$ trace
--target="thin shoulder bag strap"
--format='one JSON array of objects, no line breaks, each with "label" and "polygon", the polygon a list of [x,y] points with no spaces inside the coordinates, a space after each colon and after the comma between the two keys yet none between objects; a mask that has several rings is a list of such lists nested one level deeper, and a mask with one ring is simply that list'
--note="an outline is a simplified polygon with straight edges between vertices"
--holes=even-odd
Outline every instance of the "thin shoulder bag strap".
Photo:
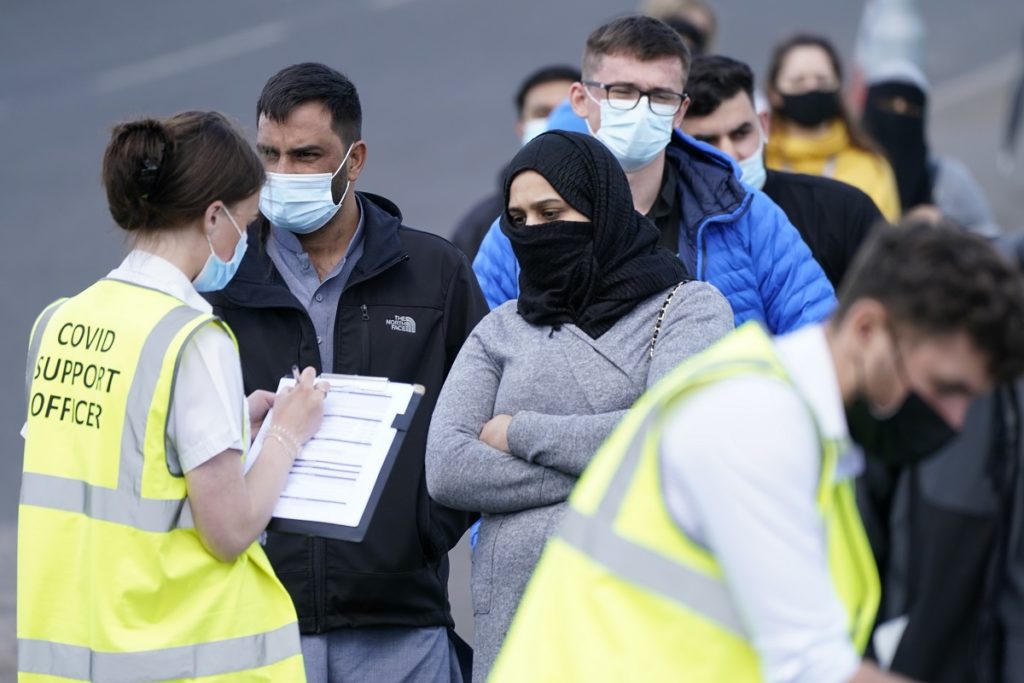
[{"label": "thin shoulder bag strap", "polygon": [[678,290],[687,281],[681,281],[670,291],[661,307],[656,320],[649,346],[649,358],[653,359],[654,352],[664,318],[671,301]]}]

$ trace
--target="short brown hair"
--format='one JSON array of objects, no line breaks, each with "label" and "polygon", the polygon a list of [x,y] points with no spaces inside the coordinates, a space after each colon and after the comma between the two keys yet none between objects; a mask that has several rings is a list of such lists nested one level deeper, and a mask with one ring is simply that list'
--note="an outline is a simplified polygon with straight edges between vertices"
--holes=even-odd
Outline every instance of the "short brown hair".
[{"label": "short brown hair", "polygon": [[909,219],[894,228],[886,225],[878,226],[862,247],[844,279],[834,319],[840,322],[856,300],[874,299],[885,307],[897,327],[905,325],[920,334],[935,335],[965,332],[978,350],[986,356],[990,373],[997,379],[1011,379],[1024,372],[1024,278],[986,241],[947,220],[935,224],[928,221]]},{"label": "short brown hair", "polygon": [[126,231],[151,230],[178,226],[201,217],[209,205],[216,200],[232,205],[257,193],[263,184],[265,173],[260,160],[239,130],[219,112],[190,111],[177,114],[164,120],[144,118],[115,126],[103,158],[102,176],[112,217]]},{"label": "short brown hair", "polygon": [[582,70],[584,78],[590,78],[598,67],[601,57],[613,55],[624,55],[643,61],[649,61],[664,57],[677,57],[681,61],[684,87],[690,63],[690,52],[676,31],[660,19],[639,15],[633,15],[619,18],[603,25],[593,31],[588,37],[582,59]]}]

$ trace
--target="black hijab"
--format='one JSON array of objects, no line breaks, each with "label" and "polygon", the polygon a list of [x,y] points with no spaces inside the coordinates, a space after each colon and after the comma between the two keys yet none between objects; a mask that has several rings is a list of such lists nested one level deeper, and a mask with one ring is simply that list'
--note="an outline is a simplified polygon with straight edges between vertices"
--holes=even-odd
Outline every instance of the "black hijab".
[{"label": "black hijab", "polygon": [[[651,222],[635,210],[627,179],[617,160],[602,143],[588,135],[563,131],[547,131],[523,147],[510,162],[504,186],[505,208],[500,220],[502,232],[508,237],[521,268],[518,311],[531,325],[557,325],[572,322],[595,340],[643,300],[686,279],[686,271],[676,256],[658,245],[660,233]],[[590,223],[558,221],[537,225],[513,226],[508,214],[509,188],[518,174],[529,169],[542,175],[568,205],[590,219]]]}]

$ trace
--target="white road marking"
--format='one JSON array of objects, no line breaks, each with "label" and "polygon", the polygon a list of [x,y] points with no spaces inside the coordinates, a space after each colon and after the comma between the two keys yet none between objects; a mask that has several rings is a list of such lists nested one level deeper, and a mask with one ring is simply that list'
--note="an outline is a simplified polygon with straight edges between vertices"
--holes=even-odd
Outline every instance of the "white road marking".
[{"label": "white road marking", "polygon": [[114,92],[184,73],[220,62],[240,55],[259,50],[283,41],[287,34],[287,24],[282,21],[276,21],[233,33],[211,41],[106,71],[96,78],[95,89],[102,94]]},{"label": "white road marking", "polygon": [[369,7],[374,10],[386,10],[410,4],[418,0],[370,0]]}]

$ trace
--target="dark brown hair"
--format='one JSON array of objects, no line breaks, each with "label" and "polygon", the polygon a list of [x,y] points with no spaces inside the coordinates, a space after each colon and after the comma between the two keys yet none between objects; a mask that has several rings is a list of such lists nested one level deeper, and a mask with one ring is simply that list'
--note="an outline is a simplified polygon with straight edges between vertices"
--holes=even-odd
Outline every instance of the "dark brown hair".
[{"label": "dark brown hair", "polygon": [[[842,120],[852,146],[883,156],[882,151],[857,122],[850,112],[841,94],[843,79],[842,65],[837,51],[829,40],[821,36],[810,34],[797,34],[776,46],[770,59],[766,82],[766,90],[778,92],[777,81],[783,62],[792,50],[801,47],[817,47],[825,52],[840,84],[839,101],[839,116]],[[771,107],[772,127],[774,128],[783,116],[772,103]]]},{"label": "dark brown hair", "polygon": [[213,201],[220,200],[230,206],[258,192],[266,178],[261,162],[239,130],[220,113],[189,111],[162,120],[150,118],[140,119],[115,126],[103,160],[102,175],[111,215],[120,227],[127,231],[150,230],[173,227],[198,219]]},{"label": "dark brown hair", "polygon": [[683,81],[680,87],[685,86],[690,63],[690,52],[678,33],[663,21],[647,16],[634,15],[619,18],[597,28],[588,36],[582,60],[582,69],[584,78],[590,78],[598,67],[599,60],[604,56],[619,55],[629,56],[640,61],[650,61],[664,57],[677,57],[681,60]]},{"label": "dark brown hair", "polygon": [[752,106],[754,101],[754,84],[752,70],[744,63],[726,56],[718,55],[703,55],[693,59],[686,89],[690,97],[690,105],[687,111],[687,116],[698,117],[708,116],[716,111],[723,102],[742,92],[749,96]]},{"label": "dark brown hair", "polygon": [[897,328],[904,326],[919,334],[936,335],[965,332],[978,350],[985,354],[993,379],[1010,379],[1024,371],[1024,278],[988,242],[947,220],[936,223],[919,219],[906,219],[897,227],[879,225],[865,243],[844,278],[834,319],[839,322],[857,300],[874,299],[883,305]]}]

